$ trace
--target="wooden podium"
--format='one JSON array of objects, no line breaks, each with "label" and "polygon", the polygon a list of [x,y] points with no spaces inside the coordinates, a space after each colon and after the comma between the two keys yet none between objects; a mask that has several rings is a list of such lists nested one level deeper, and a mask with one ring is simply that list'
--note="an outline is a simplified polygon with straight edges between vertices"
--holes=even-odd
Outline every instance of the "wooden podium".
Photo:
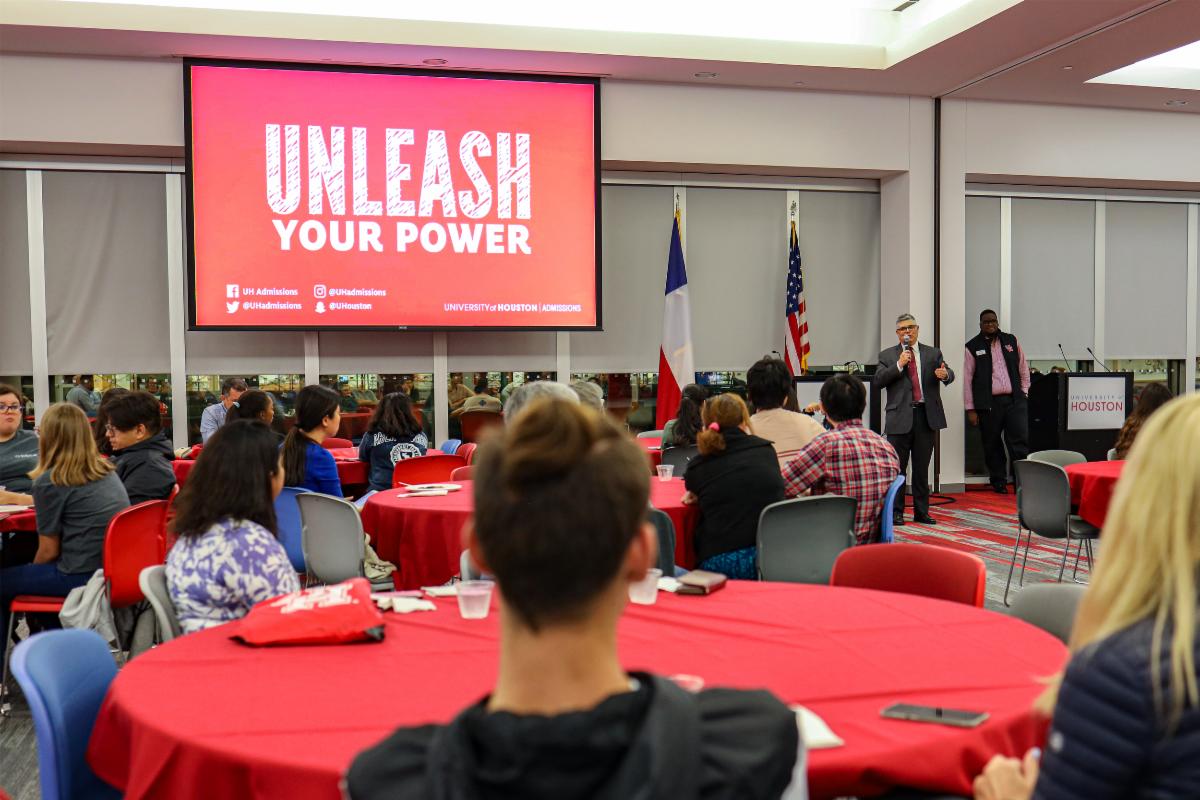
[{"label": "wooden podium", "polygon": [[1029,393],[1029,442],[1031,452],[1052,449],[1072,450],[1085,454],[1090,461],[1105,461],[1132,406],[1133,394],[1133,374],[1128,372],[1094,373],[1055,372],[1033,378]]}]

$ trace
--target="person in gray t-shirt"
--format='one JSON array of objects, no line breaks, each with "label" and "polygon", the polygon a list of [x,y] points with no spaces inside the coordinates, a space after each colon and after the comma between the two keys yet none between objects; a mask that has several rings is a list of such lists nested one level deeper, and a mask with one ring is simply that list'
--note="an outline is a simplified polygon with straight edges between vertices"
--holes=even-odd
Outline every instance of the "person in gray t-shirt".
[{"label": "person in gray t-shirt", "polygon": [[21,396],[15,388],[6,384],[0,384],[0,505],[28,505],[31,501],[29,493],[32,482],[28,474],[36,467],[38,456],[38,439],[34,433],[22,429],[24,411]]},{"label": "person in gray t-shirt", "polygon": [[49,472],[41,474],[34,482],[32,493],[34,498],[39,536],[56,536],[60,541],[59,556],[56,563],[59,571],[66,574],[92,573],[103,566],[103,552],[105,536],[109,522],[116,513],[130,505],[126,490],[115,472],[110,472],[103,477],[80,486],[60,486],[53,484]]},{"label": "person in gray t-shirt", "polygon": [[66,401],[80,408],[89,417],[94,416],[97,412],[99,404],[93,394],[94,384],[92,375],[80,375],[66,397]]}]

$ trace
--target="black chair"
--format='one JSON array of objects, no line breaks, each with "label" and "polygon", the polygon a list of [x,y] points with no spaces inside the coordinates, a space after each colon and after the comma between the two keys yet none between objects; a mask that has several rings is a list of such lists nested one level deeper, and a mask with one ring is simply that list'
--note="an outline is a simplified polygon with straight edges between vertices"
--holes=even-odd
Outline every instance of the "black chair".
[{"label": "black chair", "polygon": [[674,466],[673,477],[682,477],[686,474],[688,463],[698,455],[698,448],[694,445],[667,448],[662,451],[661,464],[669,464]]},{"label": "black chair", "polygon": [[757,537],[758,572],[761,580],[828,585],[837,556],[855,544],[854,526],[857,499],[832,495],[822,495],[781,501],[767,505],[760,514]]}]

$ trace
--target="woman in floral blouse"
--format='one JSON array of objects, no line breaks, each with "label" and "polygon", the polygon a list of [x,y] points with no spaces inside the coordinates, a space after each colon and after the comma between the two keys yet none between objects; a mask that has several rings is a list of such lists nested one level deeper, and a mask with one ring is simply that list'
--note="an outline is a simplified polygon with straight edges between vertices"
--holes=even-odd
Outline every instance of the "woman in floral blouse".
[{"label": "woman in floral blouse", "polygon": [[275,533],[276,521],[273,502],[283,486],[284,473],[275,436],[262,422],[236,421],[221,427],[206,444],[176,501],[177,515],[172,526],[180,538],[167,556],[166,573],[168,588],[184,633],[194,632],[244,616],[257,602],[299,590],[298,577]]}]

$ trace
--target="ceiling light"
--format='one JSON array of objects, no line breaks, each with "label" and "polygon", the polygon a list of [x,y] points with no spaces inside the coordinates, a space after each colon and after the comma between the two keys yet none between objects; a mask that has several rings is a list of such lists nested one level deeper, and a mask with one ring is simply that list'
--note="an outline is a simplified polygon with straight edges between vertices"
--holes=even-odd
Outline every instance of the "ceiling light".
[{"label": "ceiling light", "polygon": [[1073,65],[1064,65],[1063,67],[1062,65],[1062,70],[1067,71],[1073,70]]},{"label": "ceiling light", "polygon": [[793,85],[798,86],[805,86],[807,82],[803,81],[795,81],[794,80]]},{"label": "ceiling light", "polygon": [[1088,82],[1096,83],[1159,87],[1173,89],[1200,90],[1200,40],[1191,44],[1154,56],[1094,78]]},{"label": "ceiling light", "polygon": [[693,77],[707,79],[716,78],[719,73],[707,71],[695,72]]},{"label": "ceiling light", "polygon": [[1172,99],[1165,102],[1165,106],[1176,107],[1180,107],[1188,105],[1189,101],[1181,99]]},{"label": "ceiling light", "polygon": [[444,66],[449,62],[445,59],[441,58],[427,58],[422,61],[423,64],[430,66]]}]

